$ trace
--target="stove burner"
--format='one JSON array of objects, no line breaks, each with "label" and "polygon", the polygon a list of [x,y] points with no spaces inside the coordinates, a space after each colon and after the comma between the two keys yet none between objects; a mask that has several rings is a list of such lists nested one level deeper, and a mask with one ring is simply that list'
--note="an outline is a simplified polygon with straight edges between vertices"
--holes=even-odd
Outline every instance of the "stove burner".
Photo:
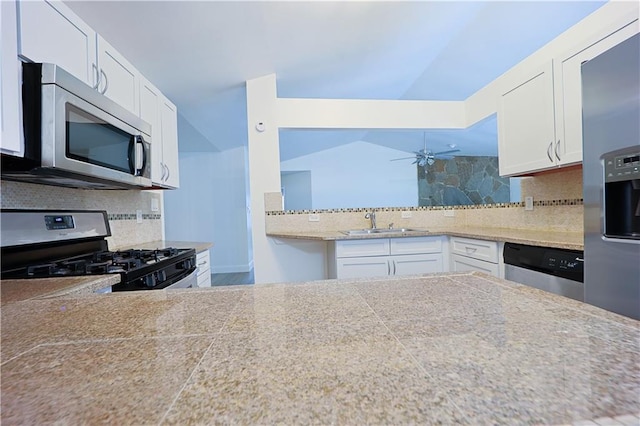
[{"label": "stove burner", "polygon": [[63,268],[69,271],[74,273],[85,272],[87,268],[87,261],[82,259],[81,260],[65,261],[61,262],[59,266],[59,268]]},{"label": "stove burner", "polygon": [[100,263],[90,263],[87,267],[86,269],[87,273],[92,274],[106,274],[109,272],[109,268],[111,264],[110,262],[102,262]]},{"label": "stove burner", "polygon": [[93,261],[96,262],[100,263],[108,261],[113,260],[115,254],[116,253],[107,251],[103,251],[101,252],[97,252],[93,254]]},{"label": "stove burner", "polygon": [[112,264],[114,267],[120,267],[126,271],[132,270],[139,267],[143,265],[142,259],[137,258],[124,258],[120,259],[115,259]]}]

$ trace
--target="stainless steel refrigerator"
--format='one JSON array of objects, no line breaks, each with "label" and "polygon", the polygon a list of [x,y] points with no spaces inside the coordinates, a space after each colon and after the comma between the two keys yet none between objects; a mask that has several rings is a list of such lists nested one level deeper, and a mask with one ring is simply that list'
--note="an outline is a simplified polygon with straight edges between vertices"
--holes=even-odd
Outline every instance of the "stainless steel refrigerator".
[{"label": "stainless steel refrigerator", "polygon": [[636,35],[582,65],[583,133],[584,239],[584,300],[588,303],[636,319],[640,319],[640,36]]}]

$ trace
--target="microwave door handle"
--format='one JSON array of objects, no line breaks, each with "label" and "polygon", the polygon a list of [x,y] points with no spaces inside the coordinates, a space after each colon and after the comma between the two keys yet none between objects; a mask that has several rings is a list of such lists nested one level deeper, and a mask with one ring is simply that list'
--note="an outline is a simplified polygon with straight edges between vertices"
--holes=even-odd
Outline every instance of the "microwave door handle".
[{"label": "microwave door handle", "polygon": [[[146,154],[144,148],[143,140],[142,136],[138,135],[133,135],[130,139],[128,151],[128,156],[130,173],[135,176],[141,176],[146,166]],[[140,164],[140,167],[137,166]]]},{"label": "microwave door handle", "polygon": [[138,172],[138,175],[142,176],[147,166],[147,152],[144,145],[144,140],[142,136],[138,136],[138,142],[141,149],[140,150],[142,159],[141,164],[141,166]]},{"label": "microwave door handle", "polygon": [[130,173],[135,176],[137,171],[136,170],[136,149],[137,135],[136,137],[135,135],[130,138],[128,150],[128,161],[129,165]]}]

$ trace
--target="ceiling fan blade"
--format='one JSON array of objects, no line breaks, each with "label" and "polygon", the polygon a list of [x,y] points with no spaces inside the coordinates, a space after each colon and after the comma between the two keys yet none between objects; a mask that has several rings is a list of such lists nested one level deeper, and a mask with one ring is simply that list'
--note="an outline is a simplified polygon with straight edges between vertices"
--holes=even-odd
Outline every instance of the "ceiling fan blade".
[{"label": "ceiling fan blade", "polygon": [[389,161],[396,161],[401,160],[414,159],[417,157],[413,156],[412,157],[408,157],[392,159]]},{"label": "ceiling fan blade", "polygon": [[449,154],[461,151],[458,149],[454,149],[456,150],[451,150],[439,152],[438,152],[431,154],[435,156],[440,155]]}]

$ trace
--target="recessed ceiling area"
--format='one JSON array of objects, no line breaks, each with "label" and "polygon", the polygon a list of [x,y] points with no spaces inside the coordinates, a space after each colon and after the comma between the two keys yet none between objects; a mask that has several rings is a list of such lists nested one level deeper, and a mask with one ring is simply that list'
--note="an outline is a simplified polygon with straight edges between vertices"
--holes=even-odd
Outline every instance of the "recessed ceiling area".
[{"label": "recessed ceiling area", "polygon": [[[273,73],[277,76],[278,96],[309,98],[463,100],[604,4],[600,1],[416,1],[410,2],[360,1],[346,2],[316,1],[294,2],[256,1],[66,1],[67,5],[108,41],[176,104],[180,115],[180,151],[222,151],[247,144],[246,102],[245,81]],[[456,143],[462,151],[488,152],[489,148],[480,146],[488,140],[495,146],[495,119],[489,119],[467,130],[428,130],[428,137],[436,144]],[[281,154],[287,159],[355,140],[346,137],[344,132],[324,132],[322,147],[308,142],[320,138],[307,131],[282,132]],[[363,140],[411,152],[422,147],[423,131],[369,131],[348,132]]]}]

